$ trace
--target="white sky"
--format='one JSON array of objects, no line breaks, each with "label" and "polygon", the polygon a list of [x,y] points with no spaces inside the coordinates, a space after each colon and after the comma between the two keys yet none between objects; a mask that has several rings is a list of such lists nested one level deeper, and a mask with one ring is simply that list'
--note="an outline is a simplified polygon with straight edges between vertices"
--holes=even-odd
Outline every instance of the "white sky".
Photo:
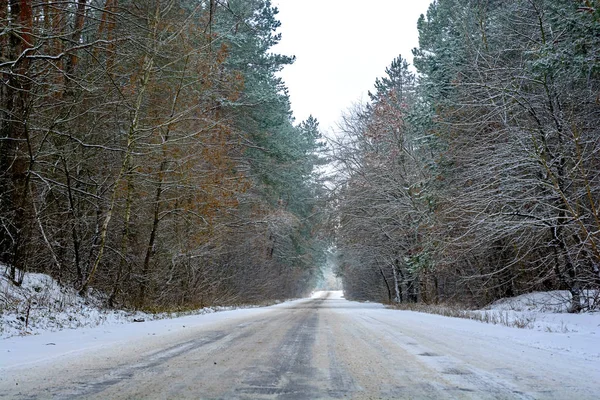
[{"label": "white sky", "polygon": [[296,56],[296,62],[284,69],[281,74],[289,90],[296,123],[305,119],[311,114],[319,120],[323,131],[329,131],[339,119],[342,112],[358,101],[367,100],[367,91],[372,90],[375,79],[384,75],[386,68],[399,53],[412,63],[412,49],[418,45],[417,21],[420,14],[425,14],[431,0],[272,0],[272,4],[279,9],[278,17],[282,24],[278,32],[282,32],[282,41],[272,50],[277,53]]}]

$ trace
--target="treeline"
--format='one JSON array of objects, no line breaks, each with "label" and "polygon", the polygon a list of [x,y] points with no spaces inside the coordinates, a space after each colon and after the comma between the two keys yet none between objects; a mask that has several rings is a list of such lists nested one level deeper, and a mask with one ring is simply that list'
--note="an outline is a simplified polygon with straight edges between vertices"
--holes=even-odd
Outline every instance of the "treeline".
[{"label": "treeline", "polygon": [[[568,290],[573,297],[572,311],[599,306],[600,266],[600,3],[587,0],[436,0],[418,21],[419,47],[413,50],[416,76],[402,57],[397,58],[386,71],[386,77],[377,80],[369,102],[349,112],[341,125],[345,134],[336,147],[340,178],[338,182],[332,226],[336,234],[339,267],[347,297],[394,302],[455,302],[480,306],[499,298],[540,290]],[[580,306],[581,295],[595,293],[596,299]]]},{"label": "treeline", "polygon": [[315,171],[322,145],[317,121],[312,118],[295,126],[286,89],[275,73],[294,59],[269,51],[279,41],[277,12],[268,0],[133,0],[0,1],[0,262],[4,263],[13,282],[19,286],[26,271],[45,272],[85,294],[92,289],[105,293],[108,304],[141,308],[172,308],[261,301],[299,296],[310,290],[318,276],[326,244],[313,233],[317,227],[322,187]]}]

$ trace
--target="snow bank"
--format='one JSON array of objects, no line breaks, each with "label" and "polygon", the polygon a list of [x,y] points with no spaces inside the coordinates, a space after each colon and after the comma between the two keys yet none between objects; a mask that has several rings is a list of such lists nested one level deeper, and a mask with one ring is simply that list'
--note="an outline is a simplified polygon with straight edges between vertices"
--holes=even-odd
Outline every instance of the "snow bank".
[{"label": "snow bank", "polygon": [[86,297],[82,297],[73,289],[62,286],[48,275],[37,273],[25,273],[23,284],[19,288],[11,283],[6,273],[6,267],[0,265],[0,339],[21,335],[35,335],[44,332],[50,332],[71,329],[129,323],[137,321],[146,321],[166,319],[189,315],[201,315],[234,309],[236,307],[209,307],[188,312],[151,314],[140,312],[106,309],[103,297],[98,293],[92,293]]},{"label": "snow bank", "polygon": [[[466,319],[494,325],[501,325],[512,328],[522,328],[551,333],[582,333],[600,336],[600,312],[584,312],[577,314],[568,313],[570,297],[566,291],[552,291],[550,292],[538,292],[500,300],[483,309],[477,310],[469,310],[446,305],[424,304],[398,304],[395,308],[462,319]],[[593,293],[587,293],[588,297],[585,301],[589,301],[590,297]]]},{"label": "snow bank", "polygon": [[[528,322],[527,327],[538,331],[568,333],[588,333],[600,336],[600,312],[584,312],[577,314],[568,313],[571,301],[571,294],[567,291],[551,291],[547,292],[536,292],[499,300],[478,313],[499,315],[509,323],[515,321]],[[586,291],[582,297],[582,306],[588,308],[597,301],[598,291]]]},{"label": "snow bank", "polygon": [[[508,310],[513,311],[526,311],[561,313],[568,312],[571,302],[572,297],[570,292],[565,290],[561,291],[557,291],[539,292],[535,292],[522,295],[515,297],[498,300],[486,309],[504,311]],[[593,309],[595,304],[600,303],[600,292],[591,290],[583,292],[581,304],[584,309]]]},{"label": "snow bank", "polygon": [[139,312],[130,312],[119,310],[110,310],[103,308],[101,295],[93,294],[85,298],[79,296],[74,289],[63,287],[48,275],[37,273],[26,273],[22,285],[18,287],[12,284],[8,278],[4,267],[1,267],[0,280],[0,338],[5,338],[17,335],[25,335],[36,334],[46,331],[53,331],[95,326],[108,323],[118,323],[131,322],[135,319],[152,319],[153,316]]}]

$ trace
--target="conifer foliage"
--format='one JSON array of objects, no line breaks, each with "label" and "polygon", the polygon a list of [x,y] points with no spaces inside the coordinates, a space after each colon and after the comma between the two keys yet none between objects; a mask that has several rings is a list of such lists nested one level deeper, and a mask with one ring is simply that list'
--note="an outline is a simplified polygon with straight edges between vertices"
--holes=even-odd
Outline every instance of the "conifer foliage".
[{"label": "conifer foliage", "polygon": [[294,126],[285,86],[275,73],[294,59],[269,52],[271,47],[279,41],[277,11],[268,0],[157,0],[15,1],[0,1],[0,261],[8,267],[13,284],[20,285],[24,271],[46,272],[85,295],[91,288],[103,292],[109,304],[143,308],[166,308],[263,301],[298,296],[308,292],[318,277],[324,246],[313,232],[317,229],[321,189],[315,169],[320,144],[316,120]]}]

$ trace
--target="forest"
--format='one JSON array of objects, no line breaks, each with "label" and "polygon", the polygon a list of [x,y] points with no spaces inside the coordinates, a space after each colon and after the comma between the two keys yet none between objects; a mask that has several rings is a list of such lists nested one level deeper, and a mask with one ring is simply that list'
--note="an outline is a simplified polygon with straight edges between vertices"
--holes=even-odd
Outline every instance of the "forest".
[{"label": "forest", "polygon": [[535,291],[566,290],[572,297],[571,312],[599,307],[600,261],[600,2],[588,0],[436,0],[418,22],[419,46],[413,50],[414,68],[401,55],[393,61],[382,78],[377,79],[369,101],[348,111],[341,122],[342,135],[335,145],[336,191],[330,228],[335,235],[338,266],[348,298],[401,303],[422,302],[483,306],[497,299]]},{"label": "forest", "polygon": [[85,295],[94,292],[104,295],[107,306],[154,310],[265,302],[308,295],[322,277],[324,266],[332,262],[348,299],[396,303],[441,303],[480,307],[498,299],[536,291],[565,290],[572,296],[571,312],[600,308],[600,2],[595,0],[436,0],[415,24],[420,38],[410,66],[406,54],[396,57],[376,82],[367,102],[354,104],[339,121],[339,134],[325,138],[315,117],[298,122],[293,118],[288,91],[278,73],[295,58],[271,51],[280,39],[277,10],[269,0],[0,0],[0,259],[15,286],[21,284],[25,272],[44,272]]},{"label": "forest", "polygon": [[315,167],[322,161],[317,151],[324,146],[316,119],[294,123],[287,90],[276,73],[294,58],[272,53],[269,49],[279,41],[277,11],[268,0],[193,1],[189,0],[117,0],[37,1],[0,1],[0,77],[0,258],[15,286],[21,284],[25,272],[44,272],[83,295],[93,292],[104,295],[108,306],[156,310],[261,302],[307,295],[318,280],[327,245],[317,231],[323,187]]}]

